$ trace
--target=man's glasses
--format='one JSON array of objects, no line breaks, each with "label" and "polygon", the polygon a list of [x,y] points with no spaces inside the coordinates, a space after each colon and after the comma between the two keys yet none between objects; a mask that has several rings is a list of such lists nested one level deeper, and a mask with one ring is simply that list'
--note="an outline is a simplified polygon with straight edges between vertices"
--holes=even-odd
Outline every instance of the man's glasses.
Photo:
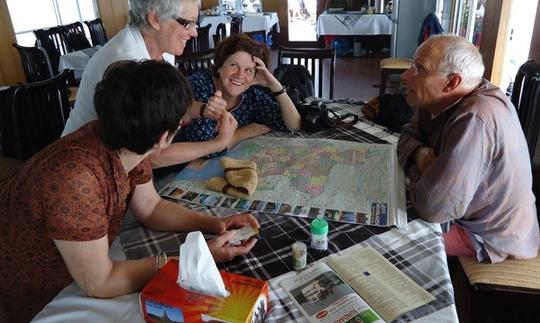
[{"label": "man's glasses", "polygon": [[197,21],[196,21],[189,20],[179,17],[174,20],[177,22],[186,29],[189,30],[191,30],[198,27]]}]

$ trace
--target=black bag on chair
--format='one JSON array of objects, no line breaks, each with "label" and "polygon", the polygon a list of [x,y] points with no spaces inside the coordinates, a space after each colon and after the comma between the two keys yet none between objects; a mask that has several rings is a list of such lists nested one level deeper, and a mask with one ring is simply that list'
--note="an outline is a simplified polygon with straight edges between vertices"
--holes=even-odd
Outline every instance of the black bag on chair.
[{"label": "black bag on chair", "polygon": [[280,82],[283,85],[287,88],[287,92],[295,104],[300,103],[304,103],[306,98],[314,96],[314,84],[311,75],[307,69],[301,65],[283,64],[274,69],[274,75]]}]

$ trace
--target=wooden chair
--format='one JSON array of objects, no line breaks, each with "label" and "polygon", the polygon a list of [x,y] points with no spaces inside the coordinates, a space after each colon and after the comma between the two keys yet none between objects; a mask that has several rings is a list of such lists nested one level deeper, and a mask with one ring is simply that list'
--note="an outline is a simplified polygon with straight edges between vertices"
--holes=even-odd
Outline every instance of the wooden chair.
[{"label": "wooden chair", "polygon": [[244,33],[244,34],[257,41],[260,43],[265,43],[263,44],[267,45],[267,38],[266,31],[264,30],[259,30],[255,31],[249,32]]},{"label": "wooden chair", "polygon": [[241,34],[244,32],[242,31],[243,17],[241,16],[236,16],[231,19],[231,32],[230,30],[231,35],[236,35]]},{"label": "wooden chair", "polygon": [[63,28],[59,26],[54,27],[43,29],[38,29],[33,31],[36,37],[36,45],[41,47],[45,49],[48,55],[54,72],[56,73],[58,70],[59,60],[60,56],[68,52],[67,47],[63,33]]},{"label": "wooden chair", "polygon": [[182,72],[186,77],[196,72],[204,70],[211,70],[214,65],[214,53],[213,48],[204,52],[185,54],[181,56],[176,56],[176,63],[178,70]]},{"label": "wooden chair", "polygon": [[[304,48],[294,48],[280,47],[278,54],[278,66],[287,63],[305,66],[310,72],[312,76],[316,90],[317,96],[323,98],[323,84],[325,65],[329,68],[329,86],[328,86],[329,99],[333,99],[334,85],[335,57],[336,57],[334,49]],[[289,60],[289,62],[284,62],[285,58]],[[325,60],[326,60],[329,65],[325,64]]]},{"label": "wooden chair", "polygon": [[11,126],[13,133],[15,152],[15,158],[22,160],[28,159],[51,143],[59,138],[64,128],[65,122],[69,116],[70,108],[68,100],[68,83],[69,71],[66,70],[50,79],[38,82],[20,86],[14,91],[10,117],[12,121]]},{"label": "wooden chair", "polygon": [[[540,302],[540,254],[538,257],[528,260],[507,259],[498,264],[478,263],[474,257],[459,257],[459,261],[469,283],[472,294],[471,306],[473,322],[487,322],[489,312],[496,308],[518,306],[537,307]],[[529,146],[531,159],[538,153],[536,149],[537,140],[540,133],[540,66],[533,61],[529,61],[520,67],[516,77],[512,94],[512,101],[516,108]],[[539,187],[540,181],[537,166],[533,159],[533,188],[536,198],[538,211],[540,195]]]},{"label": "wooden chair", "polygon": [[51,78],[54,74],[48,55],[45,49],[41,47],[29,47],[21,46],[15,43],[12,43],[12,46],[18,50],[20,56],[27,82],[30,83],[41,81]]},{"label": "wooden chair", "polygon": [[102,45],[104,45],[108,40],[105,29],[100,18],[97,18],[97,19],[89,21],[84,21],[84,22],[87,26],[89,30],[93,46]]},{"label": "wooden chair", "polygon": [[409,68],[410,64],[409,63],[409,59],[397,58],[385,58],[380,61],[380,82],[379,95],[383,95],[385,93],[387,80],[390,75],[397,74],[401,74],[405,72]]},{"label": "wooden chair", "polygon": [[226,30],[226,26],[224,23],[220,23],[217,25],[216,32],[213,36],[214,46],[215,47],[221,43],[221,41],[227,37]]},{"label": "wooden chair", "polygon": [[81,22],[75,22],[70,24],[61,26],[68,52],[71,52],[83,49],[92,47],[86,36],[85,31],[84,33],[84,28]]},{"label": "wooden chair", "polygon": [[187,54],[208,51],[210,49],[209,36],[210,38],[209,31],[212,25],[210,24],[205,26],[197,28],[198,37],[194,38],[190,38],[186,45],[184,53]]}]

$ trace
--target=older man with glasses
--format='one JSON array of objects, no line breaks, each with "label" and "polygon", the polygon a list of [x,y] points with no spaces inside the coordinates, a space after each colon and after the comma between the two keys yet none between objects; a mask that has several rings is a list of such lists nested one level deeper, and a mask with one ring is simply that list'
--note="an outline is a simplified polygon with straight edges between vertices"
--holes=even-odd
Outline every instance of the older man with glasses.
[{"label": "older man with glasses", "polygon": [[440,223],[455,220],[449,231],[443,235],[447,254],[451,256],[474,256],[480,261],[500,262],[509,257],[521,259],[536,257],[540,241],[535,198],[532,191],[532,175],[527,144],[514,107],[501,90],[483,78],[484,67],[481,55],[472,43],[459,36],[444,35],[430,38],[417,49],[409,69],[401,75],[406,85],[407,102],[417,109],[410,123],[403,127],[398,145],[398,159],[410,180],[410,198],[416,214],[427,221]]},{"label": "older man with glasses", "polygon": [[[91,58],[83,74],[75,104],[64,129],[63,135],[69,134],[88,122],[96,119],[97,115],[93,103],[96,84],[103,78],[104,71],[111,63],[122,60],[137,60],[146,59],[163,60],[174,66],[175,57],[182,54],[188,40],[193,37],[197,37],[197,23],[200,0],[130,0],[129,24],[108,42]],[[219,121],[219,135],[214,140],[201,143],[174,143],[169,150],[153,157],[153,164],[154,168],[182,163],[222,150],[229,146],[238,123],[225,109],[226,103],[221,97],[221,93],[217,92],[210,99],[204,110],[204,117],[212,118]],[[189,122],[190,119],[200,117],[202,102],[193,102],[184,119]]]}]

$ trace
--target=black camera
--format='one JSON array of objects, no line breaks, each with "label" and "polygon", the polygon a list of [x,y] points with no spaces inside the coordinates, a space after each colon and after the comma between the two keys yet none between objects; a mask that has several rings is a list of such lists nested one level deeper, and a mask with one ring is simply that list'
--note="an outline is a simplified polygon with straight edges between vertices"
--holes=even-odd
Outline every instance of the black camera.
[{"label": "black camera", "polygon": [[313,102],[302,104],[299,108],[299,112],[302,118],[302,127],[304,131],[310,132],[314,132],[319,131],[325,129],[329,125],[329,121],[328,110],[325,104],[320,101],[311,101]]}]

